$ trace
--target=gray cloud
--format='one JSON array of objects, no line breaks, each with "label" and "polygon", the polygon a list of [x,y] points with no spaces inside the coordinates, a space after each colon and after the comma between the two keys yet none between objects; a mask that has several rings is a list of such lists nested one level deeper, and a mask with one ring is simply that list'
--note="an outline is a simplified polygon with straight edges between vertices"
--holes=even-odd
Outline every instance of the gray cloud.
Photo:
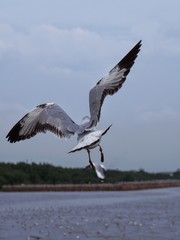
[{"label": "gray cloud", "polygon": [[[0,3],[0,65],[1,77],[0,100],[1,160],[14,161],[29,159],[35,161],[51,161],[55,164],[66,166],[86,166],[86,153],[66,154],[76,142],[76,138],[69,141],[59,140],[50,134],[40,135],[28,141],[11,145],[5,141],[5,136],[14,123],[20,119],[25,113],[40,103],[53,101],[59,103],[72,117],[75,121],[79,122],[83,116],[89,114],[88,105],[88,93],[90,88],[125,55],[138,40],[143,39],[143,46],[138,58],[121,91],[117,94],[106,99],[102,111],[102,121],[99,127],[105,127],[113,122],[113,128],[103,140],[106,156],[106,167],[129,169],[138,169],[142,167],[148,170],[174,170],[178,167],[180,131],[179,125],[180,111],[179,103],[180,99],[179,94],[180,83],[178,74],[180,57],[180,51],[179,42],[180,38],[179,1],[155,1],[145,2],[141,0],[121,2],[117,1],[99,1],[92,4],[92,1],[53,1],[53,4],[48,1],[29,1],[15,0],[12,4]],[[99,159],[99,153],[95,150],[94,158]]]}]

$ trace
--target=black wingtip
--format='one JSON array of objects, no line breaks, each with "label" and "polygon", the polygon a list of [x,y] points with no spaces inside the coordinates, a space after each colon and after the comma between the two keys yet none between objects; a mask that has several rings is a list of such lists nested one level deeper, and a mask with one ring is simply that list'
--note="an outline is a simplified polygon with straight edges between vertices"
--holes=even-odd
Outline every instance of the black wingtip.
[{"label": "black wingtip", "polygon": [[9,132],[6,137],[7,139],[7,141],[11,142],[9,143],[14,143],[21,140],[20,135],[19,137],[19,132],[21,129],[21,125],[19,121]]},{"label": "black wingtip", "polygon": [[140,40],[126,55],[118,64],[118,66],[121,68],[119,69],[126,68],[127,70],[125,75],[127,76],[137,57],[142,45],[142,40]]},{"label": "black wingtip", "polygon": [[124,58],[120,60],[118,64],[112,69],[111,69],[110,73],[114,71],[114,69],[120,68],[118,69],[120,70],[124,68],[127,70],[124,73],[125,80],[127,75],[129,74],[131,68],[134,64],[139,52],[141,49],[142,44],[142,40],[140,40],[125,56]]}]

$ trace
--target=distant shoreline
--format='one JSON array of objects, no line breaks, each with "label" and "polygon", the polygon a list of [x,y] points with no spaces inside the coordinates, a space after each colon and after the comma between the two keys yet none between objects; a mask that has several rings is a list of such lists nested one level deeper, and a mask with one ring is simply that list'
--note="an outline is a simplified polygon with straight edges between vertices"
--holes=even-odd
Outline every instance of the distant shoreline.
[{"label": "distant shoreline", "polygon": [[86,184],[54,184],[56,185],[48,184],[39,184],[31,185],[33,184],[23,185],[25,184],[19,185],[6,185],[2,186],[1,191],[6,192],[36,192],[57,191],[61,192],[80,191],[120,191],[139,190],[152,189],[163,188],[176,187],[180,187],[180,181],[178,180],[162,180],[158,181],[148,181],[134,182],[110,183]]}]

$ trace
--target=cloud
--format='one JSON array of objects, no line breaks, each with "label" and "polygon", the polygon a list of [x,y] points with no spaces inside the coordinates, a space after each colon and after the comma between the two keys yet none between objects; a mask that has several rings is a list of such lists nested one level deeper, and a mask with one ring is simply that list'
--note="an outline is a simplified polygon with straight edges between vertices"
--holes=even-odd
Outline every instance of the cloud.
[{"label": "cloud", "polygon": [[18,31],[10,25],[6,24],[0,24],[0,53],[1,59],[6,57],[7,55],[12,58],[19,59],[27,61],[36,62],[40,62],[44,64],[49,66],[54,64],[57,65],[69,65],[73,68],[78,68],[76,67],[82,66],[83,61],[89,68],[92,65],[96,66],[95,62],[113,58],[120,55],[123,48],[127,51],[126,49],[133,46],[134,42],[124,40],[112,37],[101,35],[95,31],[91,31],[87,29],[79,27],[66,29],[62,29],[52,25],[48,24],[37,25],[31,27],[25,31]]},{"label": "cloud", "polygon": [[92,47],[100,42],[100,36],[97,34],[86,30],[81,28],[67,29],[61,29],[51,25],[38,25],[30,28],[24,32],[20,32],[18,31],[10,25],[6,24],[0,24],[0,37],[1,41],[0,48],[0,54],[7,53],[11,53],[13,56],[14,52],[20,56],[26,56],[26,57],[38,55],[42,56],[44,54],[56,55],[60,55],[62,59],[67,56],[61,54],[70,52],[71,53],[77,53],[80,47],[83,51],[79,52],[80,56],[85,49],[86,51],[86,46]]},{"label": "cloud", "polygon": [[7,24],[0,24],[0,56],[2,59],[2,56],[8,52],[11,52],[14,48],[13,40],[12,40],[14,37],[14,32],[11,26]]},{"label": "cloud", "polygon": [[17,103],[13,103],[9,104],[4,102],[1,102],[0,105],[0,125],[1,139],[2,137],[4,141],[6,136],[8,132],[17,121],[21,119],[19,118],[22,117],[27,112],[27,108],[26,107],[22,105]]},{"label": "cloud", "polygon": [[148,108],[145,110],[141,110],[141,111],[137,113],[136,122],[145,123],[156,123],[161,124],[171,122],[179,122],[180,120],[180,111],[177,110],[167,106],[159,108],[150,109],[149,105]]},{"label": "cloud", "polygon": [[[88,99],[89,89],[120,60],[137,41],[143,40],[142,50],[125,84],[120,92],[106,100],[102,110],[102,124],[106,127],[109,123],[113,123],[113,128],[103,140],[103,145],[107,154],[107,165],[113,163],[115,167],[121,167],[124,160],[124,169],[138,168],[147,166],[147,162],[152,163],[152,169],[162,169],[161,163],[157,166],[158,161],[167,161],[173,152],[175,159],[179,159],[179,122],[180,118],[179,107],[179,64],[180,49],[179,42],[179,1],[165,3],[161,0],[147,2],[140,0],[133,2],[129,0],[122,3],[116,0],[114,4],[107,1],[101,1],[94,4],[81,1],[69,3],[68,1],[56,1],[52,4],[47,1],[31,1],[27,3],[17,4],[17,0],[10,5],[6,3],[0,10],[0,66],[1,78],[0,101],[0,122],[2,142],[1,154],[8,155],[10,159],[22,160],[33,156],[34,161],[45,160],[59,163],[60,154],[67,153],[76,142],[76,137],[67,143],[59,142],[49,133],[46,137],[40,134],[31,140],[12,145],[6,142],[4,136],[13,125],[34,106],[47,101],[58,102],[74,121],[79,122],[83,116],[89,114]],[[61,155],[62,160],[71,158],[70,165],[72,160],[78,158],[83,160],[87,157],[84,152],[73,155]],[[45,146],[47,152],[43,153],[41,146]],[[95,159],[99,159],[99,150]],[[173,165],[169,160],[169,168]]]}]

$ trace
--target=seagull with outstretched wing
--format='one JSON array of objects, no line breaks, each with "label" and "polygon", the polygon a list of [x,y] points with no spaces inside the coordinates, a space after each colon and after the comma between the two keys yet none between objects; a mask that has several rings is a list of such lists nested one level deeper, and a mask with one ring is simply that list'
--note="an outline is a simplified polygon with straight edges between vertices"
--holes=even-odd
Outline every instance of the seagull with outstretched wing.
[{"label": "seagull with outstretched wing", "polygon": [[[79,151],[83,149],[87,150],[89,159],[89,163],[92,168],[96,173],[99,178],[104,179],[104,167],[102,164],[104,161],[104,156],[100,141],[103,135],[110,129],[111,125],[104,130],[97,130],[96,128],[97,124],[100,120],[101,108],[105,98],[108,95],[112,95],[118,91],[122,86],[125,81],[127,76],[137,57],[140,50],[141,44],[140,40],[125,57],[104,77],[90,90],[89,95],[89,101],[90,117],[84,117],[82,123],[80,124],[75,123],[63,109],[58,105],[54,103],[47,103],[39,105],[28,113],[21,119],[16,123],[14,127],[10,130],[6,137],[10,143],[15,143],[15,142],[31,138],[40,132],[46,133],[46,131],[50,131],[56,135],[60,137],[68,138],[72,135],[77,134],[78,143],[69,153]],[[98,146],[101,154],[101,164],[96,164],[92,162],[90,154],[90,150]]]}]

